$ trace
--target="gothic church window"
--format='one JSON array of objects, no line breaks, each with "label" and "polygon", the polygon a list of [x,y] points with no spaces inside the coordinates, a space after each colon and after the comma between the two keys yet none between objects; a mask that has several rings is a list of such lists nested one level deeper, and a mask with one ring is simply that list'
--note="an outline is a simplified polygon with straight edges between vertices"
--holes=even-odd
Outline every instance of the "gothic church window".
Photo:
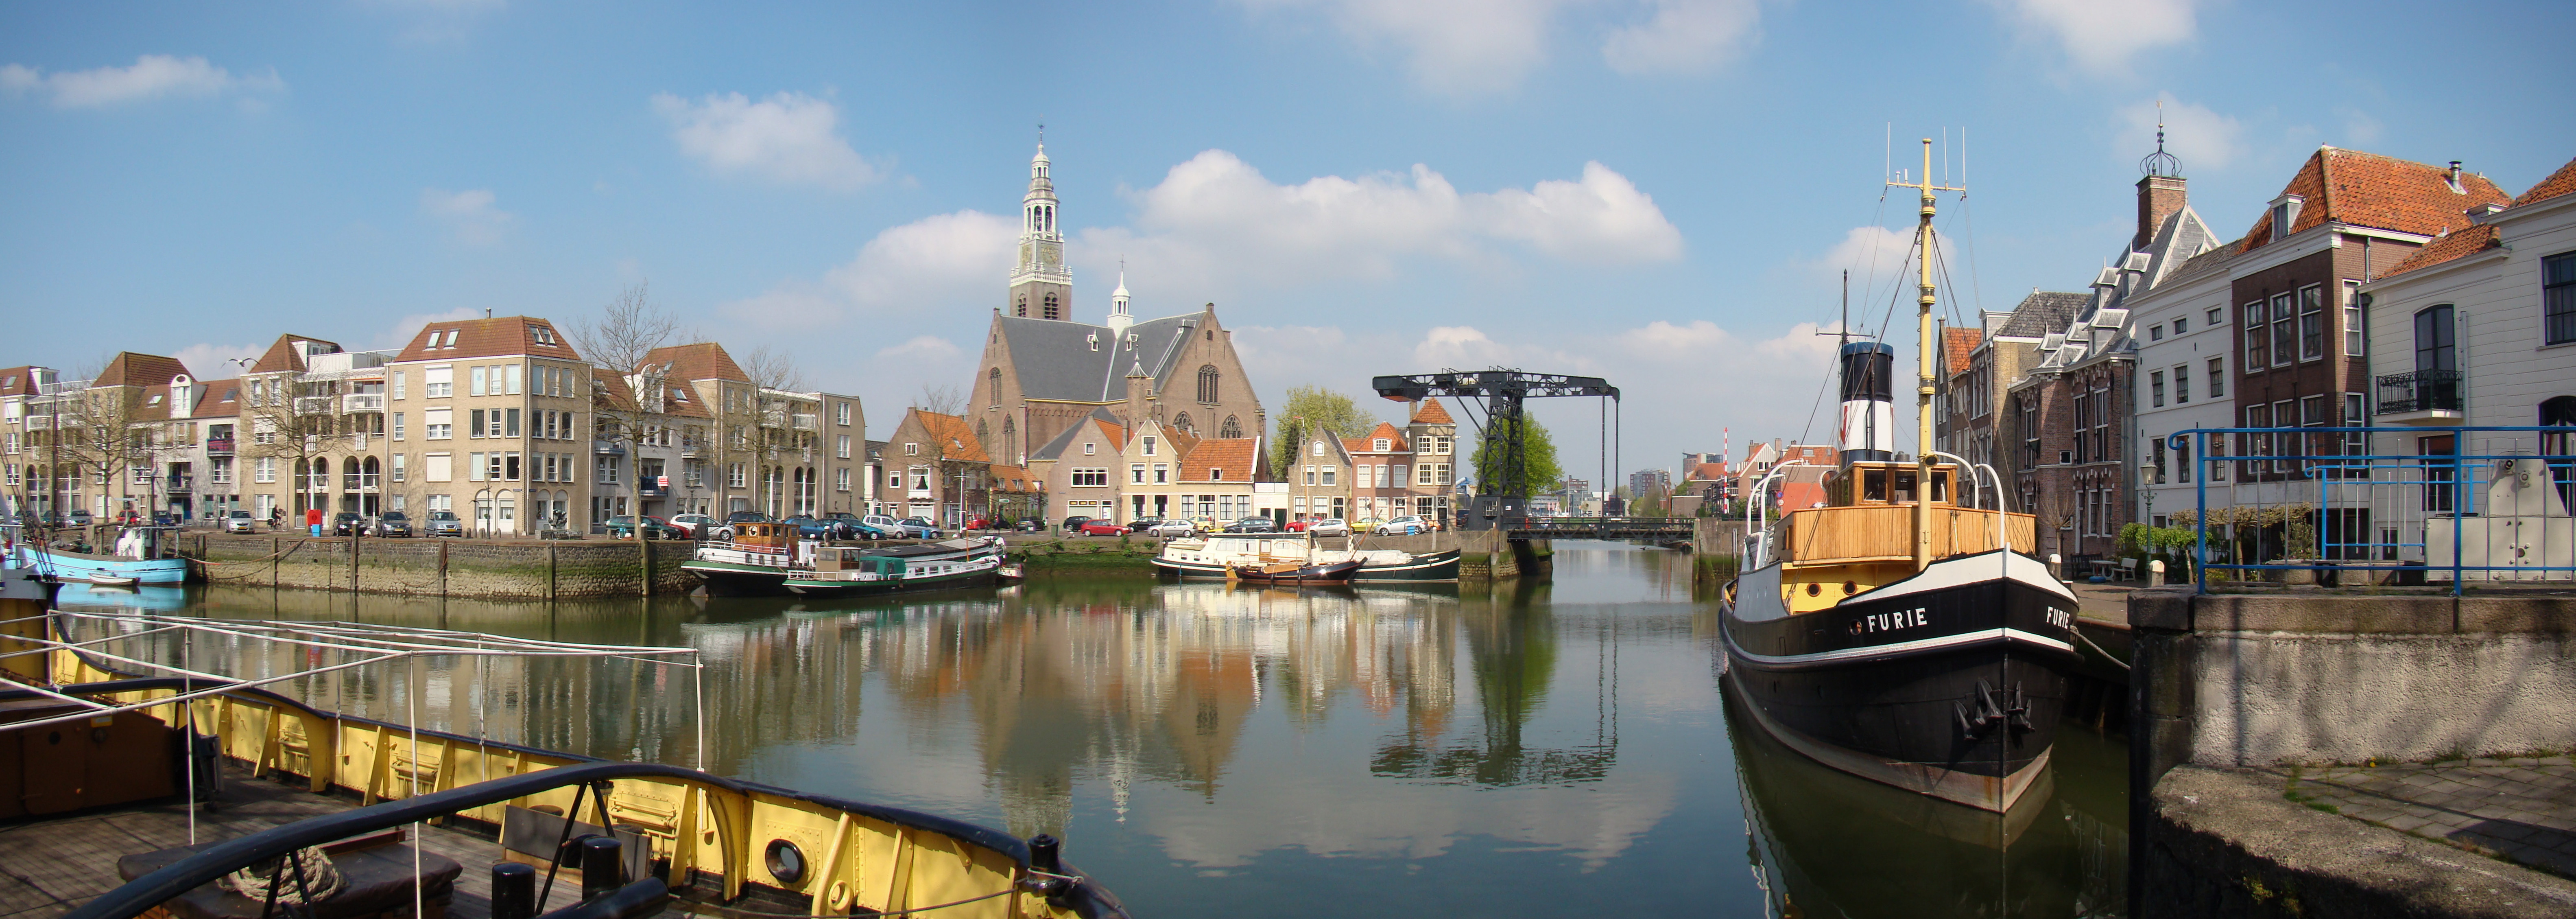
[{"label": "gothic church window", "polygon": [[1243,434],[1242,428],[1237,417],[1233,416],[1228,416],[1221,425],[1218,435],[1221,438],[1241,438]]},{"label": "gothic church window", "polygon": [[1218,402],[1220,372],[1210,364],[1199,368],[1197,379],[1198,383],[1197,401],[1210,404]]},{"label": "gothic church window", "polygon": [[1042,318],[1049,320],[1057,320],[1061,318],[1060,305],[1058,295],[1051,292],[1044,295]]},{"label": "gothic church window", "polygon": [[1185,412],[1177,415],[1174,421],[1174,426],[1185,432],[1195,434],[1196,430],[1189,415]]},{"label": "gothic church window", "polygon": [[1020,318],[1026,318],[1028,314],[1028,302],[1027,298],[1024,294],[1016,301],[1014,316]]},{"label": "gothic church window", "polygon": [[988,376],[991,391],[990,400],[991,406],[998,407],[1002,405],[1001,372],[998,366],[990,369]]}]

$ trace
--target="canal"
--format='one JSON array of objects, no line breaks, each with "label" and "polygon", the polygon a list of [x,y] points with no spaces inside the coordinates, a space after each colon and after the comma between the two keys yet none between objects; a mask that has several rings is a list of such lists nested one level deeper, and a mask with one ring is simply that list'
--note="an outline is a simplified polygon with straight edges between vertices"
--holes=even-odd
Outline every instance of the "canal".
[{"label": "canal", "polygon": [[[220,587],[111,595],[66,591],[66,606],[101,601],[223,618],[369,621],[585,642],[692,646],[704,671],[619,661],[514,659],[350,672],[296,687],[315,704],[397,721],[418,710],[426,727],[611,758],[668,761],[777,785],[934,812],[1066,840],[1066,855],[1146,916],[1411,916],[1437,914],[2068,917],[2117,915],[2126,894],[2122,740],[2071,723],[2060,733],[2048,788],[2000,818],[1844,776],[1788,752],[1728,711],[1714,607],[1691,598],[1688,556],[1606,543],[1559,543],[1551,585],[1288,591],[1140,581],[1044,580],[1000,592],[872,601],[654,599],[622,602],[504,603]],[[322,663],[325,658],[224,660],[243,652],[202,639],[160,652],[255,675]]]}]

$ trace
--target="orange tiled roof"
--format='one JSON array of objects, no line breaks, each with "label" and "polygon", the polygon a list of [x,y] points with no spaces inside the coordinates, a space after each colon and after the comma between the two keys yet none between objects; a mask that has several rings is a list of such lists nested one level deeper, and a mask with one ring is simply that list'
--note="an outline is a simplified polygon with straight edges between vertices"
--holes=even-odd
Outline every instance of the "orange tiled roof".
[{"label": "orange tiled roof", "polygon": [[989,473],[997,490],[1009,492],[1026,492],[1043,490],[1043,482],[1035,476],[1024,466],[1015,466],[995,464],[989,466]]},{"label": "orange tiled roof", "polygon": [[[416,335],[395,359],[403,362],[426,360],[524,355],[579,360],[567,338],[545,318],[512,316],[485,319],[431,323]],[[436,349],[428,346],[432,336],[438,336],[441,343]],[[455,333],[453,345],[446,343],[450,332]]]},{"label": "orange tiled roof", "polygon": [[[2299,216],[2289,230],[2294,234],[2331,220],[2353,225],[2429,236],[2469,228],[2468,209],[2483,204],[2507,204],[2512,198],[2484,176],[2463,172],[2460,192],[2451,191],[2444,168],[2362,152],[2325,147],[2312,154],[2283,190],[2303,198]],[[2271,242],[2271,220],[2267,210],[2245,237],[2240,251],[2250,251]]]},{"label": "orange tiled roof", "polygon": [[[1180,465],[1184,474],[1179,478],[1182,483],[1207,482],[1240,484],[1253,482],[1259,442],[1257,438],[1210,438],[1199,443],[1187,453]],[[1221,477],[1209,477],[1210,469],[1221,471]]]},{"label": "orange tiled roof", "polygon": [[119,352],[100,373],[92,385],[107,386],[167,386],[175,376],[189,373],[186,367],[175,358],[131,352]]},{"label": "orange tiled roof", "polygon": [[2513,201],[2514,206],[2521,206],[2576,192],[2576,160],[2572,160],[2551,175],[2535,185]]},{"label": "orange tiled roof", "polygon": [[1440,400],[1432,398],[1419,403],[1410,421],[1415,424],[1431,424],[1446,425],[1455,424],[1454,420],[1444,407]]},{"label": "orange tiled roof", "polygon": [[1944,330],[1943,346],[1949,373],[1953,375],[1966,372],[1970,368],[1972,353],[1982,339],[1982,331],[1975,328],[1949,328]]},{"label": "orange tiled roof", "polygon": [[604,400],[612,411],[633,411],[637,408],[630,388],[619,374],[606,368],[592,367],[591,372],[594,387],[592,397],[596,400]]},{"label": "orange tiled roof", "polygon": [[970,427],[960,416],[931,412],[914,407],[910,412],[920,420],[925,431],[944,459],[981,463],[991,463],[990,457],[982,450]]},{"label": "orange tiled roof", "polygon": [[1724,463],[1711,462],[1698,464],[1685,477],[1685,481],[1717,481],[1725,479],[1727,475]]},{"label": "orange tiled roof", "polygon": [[239,380],[235,379],[211,380],[197,380],[198,402],[192,409],[192,416],[200,418],[237,417],[239,413]]},{"label": "orange tiled roof", "polygon": [[1389,452],[1410,452],[1410,447],[1405,441],[1403,433],[1388,423],[1382,422],[1365,437],[1344,439],[1343,445],[1346,451],[1354,453],[1371,453],[1378,452],[1373,445],[1374,440],[1384,438],[1390,441]]},{"label": "orange tiled roof", "polygon": [[18,395],[34,392],[34,387],[29,384],[30,373],[35,367],[23,365],[18,367],[0,368],[0,396]]},{"label": "orange tiled roof", "polygon": [[2378,277],[2385,278],[2449,262],[2500,246],[2497,229],[2490,225],[2480,225],[2440,237],[2415,252],[2393,268]]},{"label": "orange tiled roof", "polygon": [[654,349],[646,358],[648,364],[668,364],[671,368],[665,375],[671,379],[687,381],[716,380],[748,382],[749,378],[720,344],[708,341]]},{"label": "orange tiled roof", "polygon": [[286,334],[280,336],[263,354],[248,372],[256,374],[303,372],[306,368],[303,354],[292,346],[297,342],[309,342],[327,345],[329,351],[336,352],[342,350],[340,345],[335,342],[308,336]]}]

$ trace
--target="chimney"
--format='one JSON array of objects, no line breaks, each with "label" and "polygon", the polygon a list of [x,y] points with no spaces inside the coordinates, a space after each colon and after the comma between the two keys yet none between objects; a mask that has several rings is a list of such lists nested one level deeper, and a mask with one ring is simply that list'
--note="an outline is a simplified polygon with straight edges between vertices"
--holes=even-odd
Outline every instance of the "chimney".
[{"label": "chimney", "polygon": [[1149,397],[1152,379],[1142,369],[1140,362],[1133,364],[1125,380],[1125,420],[1130,427],[1140,424],[1148,417]]},{"label": "chimney", "polygon": [[2462,161],[2449,161],[2446,180],[2450,190],[2455,194],[2465,194],[2462,182]]},{"label": "chimney", "polygon": [[2166,175],[2147,175],[2138,181],[2138,212],[2136,233],[2130,246],[2130,252],[2144,250],[2151,244],[2163,222],[2186,205],[2186,179],[2180,176]]}]

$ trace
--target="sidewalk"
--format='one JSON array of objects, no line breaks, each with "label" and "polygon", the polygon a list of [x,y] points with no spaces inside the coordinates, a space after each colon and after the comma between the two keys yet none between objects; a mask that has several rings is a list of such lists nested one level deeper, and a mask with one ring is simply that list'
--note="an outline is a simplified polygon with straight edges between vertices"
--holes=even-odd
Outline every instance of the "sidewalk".
[{"label": "sidewalk", "polygon": [[2496,856],[2562,877],[2576,877],[2576,761],[2567,756],[2518,758],[2474,758],[2436,763],[2270,770],[2286,779],[2285,797],[2311,807]]}]

